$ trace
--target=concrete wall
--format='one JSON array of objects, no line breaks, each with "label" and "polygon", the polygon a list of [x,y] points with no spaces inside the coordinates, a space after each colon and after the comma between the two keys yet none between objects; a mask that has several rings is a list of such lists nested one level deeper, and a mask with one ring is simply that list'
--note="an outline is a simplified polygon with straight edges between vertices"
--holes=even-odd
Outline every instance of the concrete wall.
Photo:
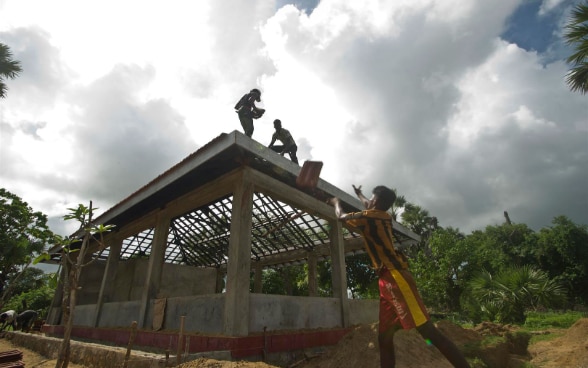
[{"label": "concrete wall", "polygon": [[194,296],[211,294],[215,294],[217,270],[214,268],[197,268],[192,266],[180,265],[174,265],[165,263],[163,268],[161,284],[161,288],[158,294],[158,298],[166,298],[186,296]]},{"label": "concrete wall", "polygon": [[379,300],[372,299],[370,300],[353,299],[349,299],[350,313],[350,325],[365,324],[370,324],[378,321],[379,317]]},{"label": "concrete wall", "polygon": [[279,295],[257,294],[251,294],[250,299],[250,305],[249,328],[250,332],[261,332],[265,326],[269,330],[280,330],[342,327],[340,302],[337,298],[314,297],[296,297]]},{"label": "concrete wall", "polygon": [[[216,285],[216,268],[199,268],[183,265],[163,264],[161,287],[157,298],[167,298],[171,297],[205,295],[214,293]],[[119,262],[117,270],[111,297],[104,301],[111,302],[123,302],[141,299],[148,265],[148,259],[134,259]],[[98,298],[106,263],[97,261],[83,268],[80,279],[81,289],[78,294],[78,305],[96,304]]]},{"label": "concrete wall", "polygon": [[77,298],[77,303],[80,305],[96,303],[100,291],[102,280],[106,265],[106,261],[95,261],[86,266],[83,267],[80,276],[79,284],[82,288],[78,291]]},{"label": "concrete wall", "polygon": [[[249,333],[262,332],[265,326],[268,331],[283,330],[296,330],[320,328],[335,328],[342,327],[340,301],[335,298],[313,297],[296,297],[279,295],[251,294],[250,302]],[[185,316],[184,327],[185,332],[197,332],[207,334],[221,334],[223,330],[223,319],[225,294],[207,294],[209,295],[167,298],[164,319],[163,330],[179,330],[180,326],[181,316]],[[129,327],[133,321],[138,321],[140,310],[140,301],[130,301],[126,302],[104,303],[98,327],[116,328],[121,327]],[[349,300],[350,306],[350,318],[351,324],[375,323],[378,319],[378,300]],[[95,310],[95,305],[77,305],[75,312],[74,324],[78,326],[91,326]],[[153,318],[153,302],[151,302],[147,312],[147,320],[146,327],[151,329]]]}]

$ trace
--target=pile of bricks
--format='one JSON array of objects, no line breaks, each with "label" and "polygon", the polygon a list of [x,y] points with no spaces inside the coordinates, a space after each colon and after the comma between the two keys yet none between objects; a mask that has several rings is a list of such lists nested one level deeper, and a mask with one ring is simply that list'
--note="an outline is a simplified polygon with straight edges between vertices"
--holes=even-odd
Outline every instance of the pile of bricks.
[{"label": "pile of bricks", "polygon": [[22,361],[23,355],[22,351],[16,350],[9,350],[11,351],[0,352],[0,368],[24,368],[25,366],[24,362]]}]

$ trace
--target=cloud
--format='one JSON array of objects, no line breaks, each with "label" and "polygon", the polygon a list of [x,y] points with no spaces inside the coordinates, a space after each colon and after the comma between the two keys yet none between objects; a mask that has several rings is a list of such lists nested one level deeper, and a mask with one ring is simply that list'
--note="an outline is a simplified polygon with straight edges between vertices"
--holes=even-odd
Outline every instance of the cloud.
[{"label": "cloud", "polygon": [[[43,17],[16,9],[33,3],[4,1],[0,24],[0,40],[9,44],[26,71],[9,85],[9,98],[0,105],[2,184],[55,219],[69,206],[92,199],[99,208],[106,210],[221,133],[242,129],[232,107],[242,94],[257,86],[263,91],[261,104],[268,112],[256,122],[253,139],[268,145],[273,132],[272,120],[279,118],[298,142],[300,162],[309,159],[324,161],[322,178],[351,193],[351,184],[363,185],[366,190],[378,184],[388,185],[438,218],[441,225],[458,227],[465,232],[502,222],[505,209],[513,220],[537,228],[549,225],[553,217],[563,213],[579,223],[588,223],[587,125],[585,97],[570,92],[562,79],[568,69],[561,59],[561,34],[552,34],[553,44],[538,53],[501,37],[517,11],[528,9],[522,1],[480,2],[436,1],[350,2],[342,0],[302,1],[292,4],[238,0],[174,4],[164,7],[130,1],[121,6],[113,2],[92,3],[89,9],[75,1],[42,8]],[[549,13],[537,18],[538,5],[531,17],[562,26],[564,17],[563,3],[545,1],[542,8]],[[57,17],[66,4],[79,17]],[[134,16],[140,5],[142,17]]]},{"label": "cloud", "polygon": [[[502,210],[512,210],[514,218],[535,227],[548,225],[557,206],[551,198],[562,198],[556,181],[565,181],[574,190],[565,196],[568,213],[585,223],[587,203],[577,198],[586,192],[587,174],[582,159],[586,156],[584,111],[580,96],[571,95],[562,80],[566,65],[557,62],[544,66],[537,53],[523,50],[498,38],[505,20],[517,6],[517,2],[459,7],[441,18],[443,3],[428,4],[413,2],[408,6],[391,4],[372,10],[369,3],[351,6],[346,3],[329,2],[320,4],[310,16],[292,7],[282,8],[262,29],[268,55],[276,64],[277,74],[266,78],[266,86],[283,83],[287,76],[297,75],[296,80],[289,80],[304,109],[311,112],[306,118],[308,129],[304,134],[313,148],[313,155],[325,161],[324,175],[344,189],[356,183],[371,187],[383,183],[396,188],[410,200],[430,210],[443,224],[470,230],[502,221]],[[561,163],[572,165],[565,174],[560,172]],[[575,152],[570,155],[570,143]]]}]

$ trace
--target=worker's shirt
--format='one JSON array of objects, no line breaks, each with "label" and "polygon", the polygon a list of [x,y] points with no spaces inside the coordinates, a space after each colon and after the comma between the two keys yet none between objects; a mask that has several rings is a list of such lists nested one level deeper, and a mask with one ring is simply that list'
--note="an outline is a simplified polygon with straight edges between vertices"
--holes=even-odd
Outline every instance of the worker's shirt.
[{"label": "worker's shirt", "polygon": [[238,112],[238,113],[246,116],[251,117],[253,113],[253,110],[258,108],[255,105],[256,98],[257,98],[255,94],[250,92],[250,93],[245,94],[236,105],[235,108]]},{"label": "worker's shirt", "polygon": [[6,317],[5,318],[4,322],[8,324],[12,323],[14,320],[16,316],[16,312],[13,310],[9,310],[1,314]]},{"label": "worker's shirt", "polygon": [[364,245],[371,259],[373,266],[378,269],[384,266],[390,270],[397,269],[408,269],[408,264],[406,256],[401,252],[397,251],[394,246],[392,227],[392,218],[388,212],[374,209],[370,209],[355,213],[349,214],[350,219],[344,221],[349,225],[357,229],[363,234],[364,240]]},{"label": "worker's shirt", "polygon": [[273,137],[272,135],[272,140],[279,140],[287,147],[293,146],[296,144],[295,143],[289,131],[283,128],[282,128],[278,131],[274,132]]}]

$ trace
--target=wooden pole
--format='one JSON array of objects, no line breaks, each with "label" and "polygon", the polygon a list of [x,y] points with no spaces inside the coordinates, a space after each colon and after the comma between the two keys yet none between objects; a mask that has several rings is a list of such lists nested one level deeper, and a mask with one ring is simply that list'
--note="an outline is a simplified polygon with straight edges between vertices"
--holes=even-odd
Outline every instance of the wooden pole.
[{"label": "wooden pole", "polygon": [[130,335],[123,367],[124,368],[128,367],[128,362],[130,358],[131,352],[133,346],[137,331],[137,321],[133,321],[131,327],[131,333]]},{"label": "wooden pole", "polygon": [[183,334],[184,328],[185,316],[181,316],[180,325],[180,329],[178,338],[177,349],[177,365],[181,364],[182,358],[182,346]]}]

